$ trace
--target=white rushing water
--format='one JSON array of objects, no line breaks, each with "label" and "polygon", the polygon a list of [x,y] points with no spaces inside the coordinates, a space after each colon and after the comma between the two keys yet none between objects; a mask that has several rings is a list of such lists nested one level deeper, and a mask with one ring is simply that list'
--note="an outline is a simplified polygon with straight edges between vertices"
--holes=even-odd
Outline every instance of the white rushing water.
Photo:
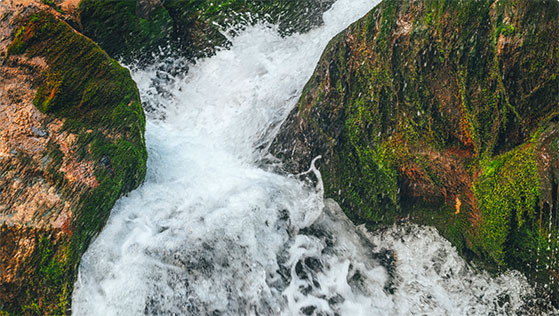
[{"label": "white rushing water", "polygon": [[[186,78],[170,77],[155,68],[133,72],[144,101],[149,107],[146,135],[149,154],[147,179],[141,187],[118,201],[106,226],[83,257],[72,303],[74,315],[412,315],[467,315],[514,314],[534,292],[519,273],[509,273],[494,277],[473,270],[458,255],[455,249],[434,230],[409,225],[371,234],[352,225],[332,200],[323,201],[320,182],[315,186],[295,178],[276,174],[259,168],[262,153],[255,148],[271,139],[270,127],[279,125],[294,105],[329,39],[370,10],[377,1],[365,0],[340,0],[323,16],[326,24],[308,33],[282,38],[273,27],[259,24],[248,28],[232,39],[233,46],[191,66]],[[167,77],[159,87],[155,84],[162,77]]]}]

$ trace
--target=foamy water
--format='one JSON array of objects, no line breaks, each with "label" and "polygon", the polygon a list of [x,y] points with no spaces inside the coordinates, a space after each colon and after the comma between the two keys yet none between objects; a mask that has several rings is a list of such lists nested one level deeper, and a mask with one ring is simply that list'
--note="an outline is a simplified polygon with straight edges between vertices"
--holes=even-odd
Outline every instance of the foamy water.
[{"label": "foamy water", "polygon": [[[472,270],[457,254],[455,249],[434,230],[411,225],[393,228],[372,234],[351,224],[333,200],[323,200],[321,185],[273,173],[259,167],[263,153],[255,148],[270,141],[274,130],[295,104],[329,40],[372,8],[378,1],[340,0],[324,15],[325,25],[308,33],[281,38],[274,27],[258,24],[247,28],[232,40],[233,46],[191,66],[186,78],[163,73],[161,65],[133,73],[149,113],[145,132],[149,154],[147,179],[141,187],[118,201],[105,228],[83,256],[72,304],[75,315],[436,315],[463,315],[514,314],[534,292],[519,273],[509,273],[494,277]],[[318,171],[311,168],[310,172],[320,179]]]}]

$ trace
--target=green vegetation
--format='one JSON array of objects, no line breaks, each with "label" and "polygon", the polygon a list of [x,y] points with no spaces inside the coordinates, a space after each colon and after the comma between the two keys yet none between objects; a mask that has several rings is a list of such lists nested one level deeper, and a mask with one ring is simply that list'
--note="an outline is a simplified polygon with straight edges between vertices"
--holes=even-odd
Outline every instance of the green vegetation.
[{"label": "green vegetation", "polygon": [[[217,25],[226,26],[237,23],[252,23],[264,20],[280,24],[280,28],[285,35],[295,31],[305,31],[321,20],[321,14],[333,1],[306,0],[302,1],[224,0],[209,1],[183,0],[163,1],[161,5],[143,8],[137,0],[112,0],[106,1],[82,0],[79,7],[81,21],[84,33],[93,39],[113,57],[123,58],[126,62],[150,60],[152,52],[159,53],[159,46],[164,47],[169,45],[174,53],[190,58],[202,57],[214,51],[216,47],[228,45],[228,41],[221,33]],[[306,23],[309,18],[312,23]]]},{"label": "green vegetation", "polygon": [[[67,282],[68,274],[71,268],[71,263],[69,260],[69,244],[67,240],[58,241],[56,244],[53,242],[54,236],[48,236],[42,235],[38,241],[38,248],[34,254],[39,262],[36,265],[39,269],[37,278],[33,278],[27,292],[31,303],[22,307],[22,312],[26,314],[35,314],[64,315],[70,298],[69,294],[73,285]],[[38,291],[42,293],[38,296],[31,291]]]},{"label": "green vegetation", "polygon": [[30,252],[25,254],[29,258],[24,262],[20,262],[18,268],[26,277],[22,280],[13,280],[17,283],[8,286],[12,292],[8,294],[13,300],[8,302],[4,301],[0,315],[65,315],[68,309],[68,304],[71,297],[71,290],[73,283],[68,283],[68,277],[74,267],[70,259],[70,237],[60,231],[49,231],[42,229],[26,227],[18,227],[15,234],[25,239],[31,245]]},{"label": "green vegetation", "polygon": [[149,16],[137,16],[137,0],[126,0],[122,1],[118,0],[101,1],[95,0],[82,0],[79,5],[81,22],[83,26],[84,33],[96,41],[110,55],[116,57],[120,57],[140,51],[145,48],[155,47],[159,45],[163,46],[170,38],[170,33],[173,29],[173,22],[167,11],[161,7],[157,8],[152,12],[146,12]]},{"label": "green vegetation", "polygon": [[347,213],[352,219],[360,222],[365,221],[369,223],[382,223],[390,220],[390,215],[395,213],[398,206],[397,193],[396,173],[385,156],[385,148],[381,148],[361,151],[357,148],[348,146],[343,153],[335,154],[332,164],[344,167],[333,169],[327,168],[322,171],[324,179],[329,179],[325,184],[325,191],[327,196],[336,197],[346,206],[354,212]]},{"label": "green vegetation", "polygon": [[62,13],[63,13],[62,9],[58,6],[56,4],[53,0],[41,0],[41,2],[51,7],[57,11],[57,12]]},{"label": "green vegetation", "polygon": [[526,221],[530,223],[535,222],[536,207],[539,195],[539,174],[533,145],[529,144],[511,151],[490,160],[481,160],[481,175],[474,184],[473,191],[478,202],[482,218],[479,229],[479,235],[476,240],[482,253],[499,265],[505,265],[505,245],[510,235],[512,229],[522,229]]},{"label": "green vegetation", "polygon": [[555,1],[479,1],[433,0],[413,3],[394,0],[386,0],[330,42],[313,76],[305,88],[298,107],[302,121],[295,120],[277,137],[282,143],[293,144],[293,137],[304,140],[309,149],[299,152],[297,147],[288,153],[280,146],[282,158],[295,159],[299,165],[308,165],[301,155],[325,155],[321,168],[326,196],[336,199],[352,220],[375,227],[409,216],[417,223],[433,225],[466,256],[493,270],[512,267],[527,273],[532,280],[550,285],[554,274],[557,287],[557,227],[547,227],[552,210],[541,205],[555,205],[551,193],[555,176],[544,176],[544,167],[539,140],[542,131],[557,118],[559,61],[559,4]]},{"label": "green vegetation", "polygon": [[119,113],[123,111],[123,105],[118,106],[118,111],[112,111],[108,109],[116,104],[123,104],[131,109],[125,111],[142,124],[132,127],[137,128],[137,132],[143,130],[143,115],[138,100],[138,93],[134,82],[130,80],[129,72],[107,56],[105,52],[94,43],[77,33],[65,23],[57,19],[49,13],[42,12],[32,16],[25,24],[16,31],[15,37],[8,50],[8,55],[21,54],[25,53],[28,57],[41,56],[45,58],[49,68],[44,75],[45,79],[38,88],[34,103],[43,113],[54,113],[58,116],[67,117],[74,120],[81,120],[90,124],[102,123],[108,125],[120,125],[119,119],[126,116]]},{"label": "green vegetation", "polygon": [[[68,25],[47,12],[39,12],[25,19],[14,34],[14,38],[8,49],[8,55],[24,54],[29,57],[43,57],[48,66],[42,75],[33,103],[41,112],[64,120],[64,130],[79,135],[77,159],[93,162],[98,186],[86,191],[78,198],[81,202],[73,215],[71,238],[67,241],[48,244],[48,236],[40,236],[40,258],[36,263],[37,270],[30,269],[28,278],[31,285],[27,289],[27,303],[19,305],[24,309],[15,313],[57,315],[66,313],[80,257],[93,237],[103,226],[113,205],[120,196],[138,186],[143,180],[146,170],[147,153],[144,142],[145,119],[136,86],[128,71],[107,55],[100,47],[84,36],[76,32]],[[45,175],[46,179],[57,187],[62,194],[69,194],[70,190],[66,189],[67,182],[59,170],[64,158],[58,145],[49,142],[48,148],[49,152]]]},{"label": "green vegetation", "polygon": [[64,186],[64,176],[59,170],[63,162],[63,154],[60,149],[59,145],[52,142],[48,142],[47,149],[50,154],[46,157],[51,160],[48,163],[46,167],[46,171],[44,174],[47,181],[59,189],[62,189]]}]

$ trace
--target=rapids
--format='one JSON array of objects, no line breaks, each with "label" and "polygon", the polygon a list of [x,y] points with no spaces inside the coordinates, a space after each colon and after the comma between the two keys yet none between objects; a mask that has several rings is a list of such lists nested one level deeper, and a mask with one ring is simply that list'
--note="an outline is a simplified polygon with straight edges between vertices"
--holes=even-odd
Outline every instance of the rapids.
[{"label": "rapids", "polygon": [[319,172],[311,166],[308,175],[316,181],[306,181],[307,176],[284,176],[262,167],[266,148],[280,124],[295,105],[323,50],[330,39],[370,10],[379,1],[363,0],[338,0],[324,16],[324,25],[304,34],[281,37],[275,26],[262,24],[247,27],[231,38],[232,47],[189,66],[188,75],[165,72],[166,66],[159,65],[131,72],[140,90],[147,112],[146,140],[149,153],[147,176],[144,185],[117,201],[106,226],[83,256],[72,302],[73,315],[464,315],[516,314],[535,293],[520,273],[512,272],[492,277],[469,266],[459,257],[455,249],[433,229],[404,225],[373,233],[351,224],[334,201],[323,199]]}]

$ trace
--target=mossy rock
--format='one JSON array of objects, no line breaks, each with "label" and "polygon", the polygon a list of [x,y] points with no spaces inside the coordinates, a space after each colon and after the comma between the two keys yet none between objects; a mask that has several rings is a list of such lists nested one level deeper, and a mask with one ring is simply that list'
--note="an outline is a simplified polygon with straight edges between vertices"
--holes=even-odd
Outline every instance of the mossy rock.
[{"label": "mossy rock", "polygon": [[[4,225],[0,236],[4,247],[24,242],[33,246],[27,255],[14,264],[18,267],[18,278],[0,286],[9,290],[0,296],[0,309],[14,315],[59,315],[69,313],[73,286],[76,278],[80,259],[92,239],[103,227],[116,200],[142,183],[146,172],[147,152],[144,139],[145,121],[138,90],[127,69],[121,66],[96,44],[48,11],[39,11],[31,15],[20,17],[21,22],[7,51],[8,58],[42,58],[46,64],[45,70],[37,76],[34,104],[40,112],[46,114],[46,120],[58,120],[64,122],[60,132],[77,137],[72,148],[62,150],[53,140],[49,142],[44,160],[47,164],[41,174],[33,175],[43,177],[72,208],[71,220],[59,228],[43,226],[39,228],[28,222],[20,227]],[[92,167],[88,176],[93,179],[90,188],[77,187],[79,183],[68,180],[60,166],[68,154],[75,163],[86,162]]]},{"label": "mossy rock", "polygon": [[255,23],[259,21],[266,21],[279,24],[282,33],[303,32],[322,21],[322,12],[329,8],[334,0],[309,0],[299,1],[227,0],[209,1],[187,0],[111,0],[107,1],[81,0],[79,7],[81,24],[84,33],[95,41],[114,58],[121,58],[126,62],[136,61],[143,63],[153,60],[152,53],[160,54],[160,47],[165,49],[165,53],[190,58],[204,57],[213,53],[217,47],[225,47],[229,45],[227,38],[221,33],[219,25],[224,27],[239,23]]},{"label": "mossy rock", "polygon": [[98,43],[108,53],[115,58],[126,57],[129,61],[138,56],[146,55],[156,50],[157,46],[164,46],[170,40],[173,29],[173,21],[167,10],[161,5],[142,11],[139,3],[144,1],[128,0],[101,1],[93,0],[82,0],[79,5],[80,19],[84,33]]},{"label": "mossy rock", "polygon": [[558,244],[557,179],[556,170],[559,159],[553,151],[559,114],[559,3],[555,1],[468,1],[439,0],[414,2],[385,0],[365,16],[333,39],[327,47],[296,108],[290,114],[272,145],[272,152],[283,160],[287,169],[296,172],[306,170],[314,156],[323,155],[320,165],[325,187],[325,195],[338,201],[350,218],[373,229],[408,217],[421,224],[433,225],[458,248],[465,257],[480,262],[491,270],[514,268],[525,272],[531,280],[552,288],[554,304],[559,305]]},{"label": "mossy rock", "polygon": [[71,241],[69,235],[60,230],[38,229],[32,227],[0,225],[0,233],[3,243],[0,247],[4,256],[21,256],[21,245],[26,245],[25,260],[17,267],[23,276],[12,282],[0,284],[0,288],[4,293],[0,302],[0,310],[9,315],[65,315],[69,307],[73,284],[70,280],[75,280],[71,277],[73,266],[70,250]]}]

